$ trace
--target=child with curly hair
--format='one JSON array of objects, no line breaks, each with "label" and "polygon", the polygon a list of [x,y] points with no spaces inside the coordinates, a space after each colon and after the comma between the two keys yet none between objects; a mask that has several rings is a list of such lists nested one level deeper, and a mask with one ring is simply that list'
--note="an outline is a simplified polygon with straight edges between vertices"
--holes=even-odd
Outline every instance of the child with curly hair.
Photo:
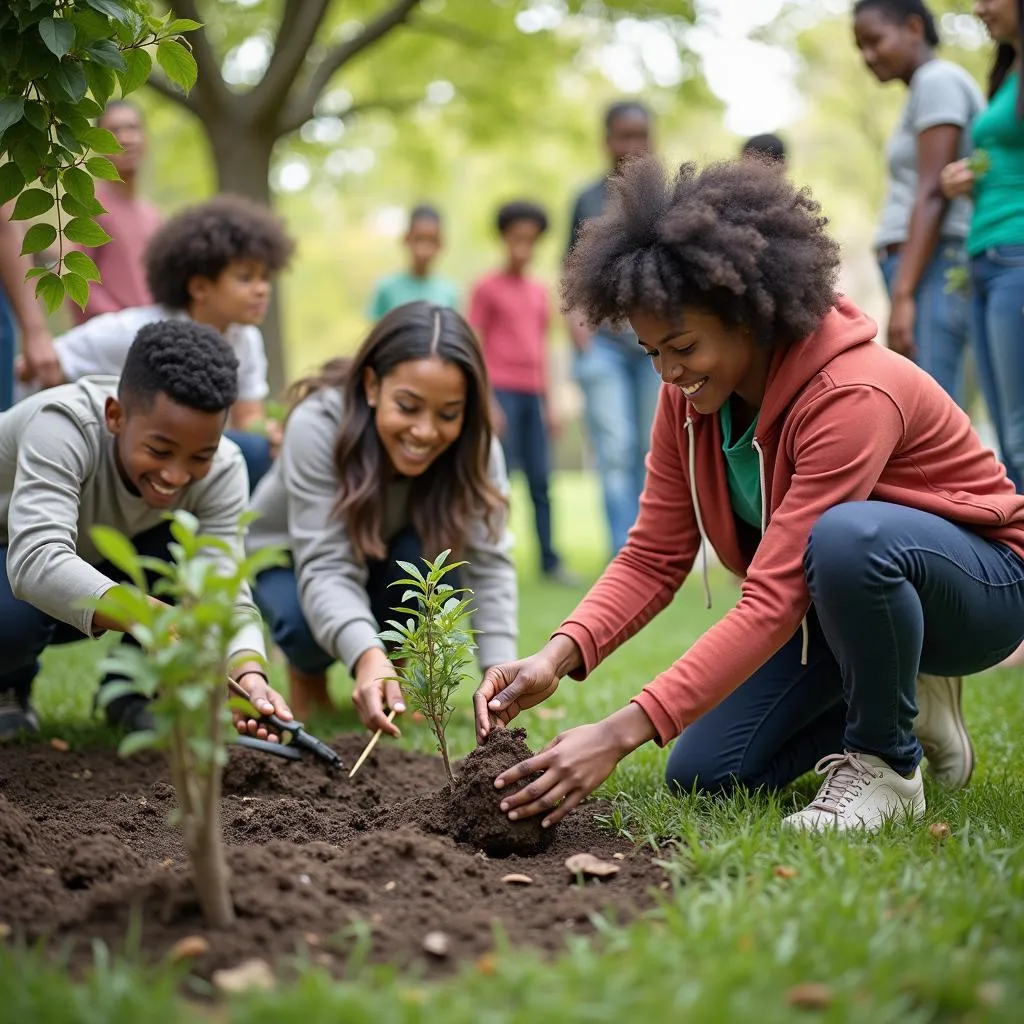
[{"label": "child with curly hair", "polygon": [[700,170],[687,164],[669,181],[656,160],[641,157],[617,177],[608,213],[586,224],[568,265],[563,301],[595,322],[628,319],[663,380],[639,518],[620,554],[540,653],[487,672],[475,697],[478,736],[551,696],[565,674],[581,679],[667,606],[708,543],[727,568],[744,576],[740,601],[621,711],[560,735],[544,752],[498,776],[498,789],[539,772],[541,776],[500,804],[514,818],[543,813],[547,824],[555,823],[605,780],[622,757],[651,739],[663,746],[679,735],[668,761],[668,783],[680,792],[728,793],[739,787],[782,787],[813,767],[825,778],[814,801],[782,822],[795,829],[877,828],[889,818],[919,818],[926,808],[919,762],[923,752],[937,781],[959,788],[970,778],[974,758],[960,708],[960,677],[998,663],[1024,636],[1024,502],[955,402],[922,369],[876,343],[877,325],[835,290],[840,253],[812,196],[760,161],[737,161]]},{"label": "child with curly hair", "polygon": [[184,210],[168,221],[152,238],[145,255],[147,283],[156,303],[96,316],[53,340],[66,382],[96,374],[119,374],[139,328],[159,320],[188,320],[216,328],[234,350],[239,362],[238,396],[230,415],[231,436],[243,451],[253,484],[269,469],[272,445],[280,441],[278,429],[267,429],[264,403],[269,393],[264,343],[259,327],[266,315],[275,275],[287,265],[295,246],[280,220],[267,209],[242,197],[225,194]]},{"label": "child with curly hair", "polygon": [[[144,326],[128,350],[120,378],[97,376],[37,393],[0,415],[0,740],[39,729],[29,695],[43,649],[123,628],[123,624],[86,605],[125,579],[123,573],[102,558],[89,536],[93,525],[112,527],[131,538],[142,555],[166,560],[171,535],[165,512],[184,509],[197,517],[202,532],[238,544],[238,522],[248,500],[246,470],[238,447],[221,437],[228,413],[238,394],[238,362],[232,350],[214,330],[188,322],[166,321]],[[261,711],[291,716],[285,704],[267,685],[262,625],[247,587],[236,604],[241,625],[231,652],[237,675]],[[127,693],[107,704],[108,720],[131,730],[152,728],[145,696]],[[254,721],[235,718],[239,730],[267,739],[266,729]]]}]

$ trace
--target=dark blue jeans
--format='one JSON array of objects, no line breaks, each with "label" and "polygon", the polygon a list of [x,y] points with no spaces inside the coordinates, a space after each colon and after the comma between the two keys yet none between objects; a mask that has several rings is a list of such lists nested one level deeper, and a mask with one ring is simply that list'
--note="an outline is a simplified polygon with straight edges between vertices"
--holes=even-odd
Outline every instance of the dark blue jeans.
[{"label": "dark blue jeans", "polygon": [[18,349],[17,340],[17,327],[13,311],[6,292],[0,286],[0,411],[6,410],[13,404],[14,392],[14,364]]},{"label": "dark blue jeans", "polygon": [[979,381],[1007,472],[1019,492],[1024,492],[1024,244],[993,247],[972,260],[974,351]]},{"label": "dark blue jeans", "polygon": [[525,473],[534,510],[535,527],[541,556],[541,569],[546,572],[559,566],[559,558],[553,547],[549,487],[550,463],[548,438],[543,416],[542,396],[495,389],[494,393],[506,420],[506,431],[502,441],[510,472],[514,469],[520,469]]},{"label": "dark blue jeans", "polygon": [[[323,650],[314,638],[301,607],[294,567],[286,566],[266,570],[257,577],[253,590],[255,600],[268,625],[273,640],[286,656],[289,664],[306,674],[318,674],[327,670],[336,659]],[[401,591],[389,584],[406,575],[395,560],[418,563],[422,557],[422,545],[416,532],[410,527],[399,532],[390,542],[386,559],[368,561],[369,576],[366,588],[371,610],[380,628],[384,629],[387,620],[395,617],[391,607],[401,603]],[[446,576],[446,581],[458,588],[457,571]]]},{"label": "dark blue jeans", "polygon": [[730,792],[735,786],[780,788],[811,769],[820,757],[846,749],[880,756],[898,772],[912,773],[922,754],[911,727],[916,716],[916,678],[919,672],[941,675],[968,675],[997,664],[1024,639],[1024,562],[1008,549],[939,517],[898,505],[871,501],[840,504],[825,512],[812,530],[805,556],[805,573],[812,600],[808,664],[802,665],[800,631],[728,698],[684,731],[671,752],[667,768],[668,784],[684,791]]},{"label": "dark blue jeans", "polygon": [[[12,594],[7,568],[8,546],[0,546],[0,690],[12,688],[24,699],[29,695],[32,683],[39,670],[39,656],[48,647],[55,644],[65,644],[86,639],[81,632],[68,624],[53,618],[29,603],[18,599]],[[132,538],[139,553],[166,561],[171,537],[169,525],[162,523]],[[97,564],[98,570],[117,582],[125,582],[125,576],[107,561]],[[135,644],[134,638],[125,633],[123,642]]]},{"label": "dark blue jeans", "polygon": [[227,430],[225,435],[240,448],[247,466],[250,488],[250,494],[271,467],[272,461],[270,444],[267,438],[259,434],[235,430]]}]

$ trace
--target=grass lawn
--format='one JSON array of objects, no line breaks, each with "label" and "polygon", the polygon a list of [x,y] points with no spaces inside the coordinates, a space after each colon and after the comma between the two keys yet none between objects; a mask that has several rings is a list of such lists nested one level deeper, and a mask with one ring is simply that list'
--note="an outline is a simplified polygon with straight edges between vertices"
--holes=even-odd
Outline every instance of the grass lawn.
[{"label": "grass lawn", "polygon": [[[78,986],[30,952],[0,952],[0,1021],[159,1022],[197,1020],[253,1024],[344,1022],[630,1022],[642,1020],[785,1021],[804,1015],[832,1021],[1018,1021],[1024,1011],[1024,765],[1020,735],[1024,730],[1024,680],[1019,672],[993,672],[973,680],[967,691],[967,715],[980,762],[969,791],[950,797],[928,786],[928,817],[918,829],[896,827],[874,838],[784,836],[778,821],[817,788],[810,777],[785,794],[714,801],[671,798],[661,783],[666,751],[644,748],[621,766],[605,787],[615,802],[614,825],[637,839],[674,837],[681,842],[668,854],[676,884],[665,905],[648,919],[624,928],[602,921],[597,941],[575,941],[558,960],[544,960],[526,950],[502,949],[493,975],[469,967],[449,981],[431,985],[389,969],[354,968],[344,984],[311,967],[298,985],[209,1007],[178,1000],[173,973],[108,963],[99,951],[98,970]],[[698,580],[689,581],[672,607],[585,683],[565,682],[541,714],[524,718],[535,748],[569,725],[595,719],[616,708],[689,645],[736,598],[736,587],[721,571],[713,576],[714,611],[705,611]],[[48,733],[76,743],[110,741],[89,718],[96,652],[83,644],[48,652],[36,696]],[[566,475],[555,486],[557,532],[567,562],[590,579],[601,569],[603,544],[596,491],[586,480]],[[539,582],[523,494],[517,490],[517,527],[522,569],[522,652],[534,651],[580,595]],[[456,754],[467,752],[473,740],[467,690],[452,736]],[[429,749],[426,730],[412,727],[402,742]],[[804,993],[814,1007],[797,1008],[799,987],[817,983],[828,991]],[[323,728],[352,728],[355,719],[343,713]],[[947,822],[952,835],[936,840],[927,826]],[[334,680],[343,697],[345,680]]]}]

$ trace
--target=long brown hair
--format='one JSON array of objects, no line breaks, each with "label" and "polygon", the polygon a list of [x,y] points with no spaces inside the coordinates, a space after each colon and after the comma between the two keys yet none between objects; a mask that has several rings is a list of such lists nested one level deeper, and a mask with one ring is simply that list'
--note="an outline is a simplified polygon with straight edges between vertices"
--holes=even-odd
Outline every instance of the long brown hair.
[{"label": "long brown hair", "polygon": [[456,554],[463,554],[472,520],[483,515],[495,537],[508,502],[487,477],[493,435],[490,388],[480,347],[471,328],[456,311],[419,300],[393,309],[376,324],[353,357],[334,359],[323,365],[318,373],[295,383],[288,393],[294,404],[324,388],[337,388],[342,392],[343,416],[335,444],[334,461],[340,492],[335,512],[345,521],[351,543],[359,558],[383,558],[386,554],[385,540],[381,534],[384,491],[391,471],[390,462],[381,443],[363,384],[367,367],[381,381],[403,362],[435,357],[459,367],[466,379],[467,393],[462,429],[456,441],[413,481],[409,501],[411,520],[429,558],[449,547]]},{"label": "long brown hair", "polygon": [[[1017,9],[1018,27],[1016,44],[1004,43],[997,44],[993,65],[990,71],[988,97],[992,99],[1005,81],[1019,55],[1024,61],[1024,0],[1015,0]],[[1018,120],[1024,119],[1024,68],[1018,68],[1018,84],[1016,104],[1016,115]]]}]

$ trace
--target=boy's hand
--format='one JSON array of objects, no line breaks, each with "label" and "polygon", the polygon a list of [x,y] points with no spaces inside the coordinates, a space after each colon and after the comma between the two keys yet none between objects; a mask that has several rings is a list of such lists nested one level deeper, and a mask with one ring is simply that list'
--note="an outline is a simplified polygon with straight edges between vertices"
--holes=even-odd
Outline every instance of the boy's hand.
[{"label": "boy's hand", "polygon": [[[274,714],[285,721],[291,721],[293,716],[284,698],[269,686],[262,669],[242,670],[236,677],[236,681],[249,694],[249,701],[260,715]],[[235,710],[233,716],[235,727],[240,734],[247,735],[272,742],[280,742],[280,737],[257,719],[248,716],[243,712]]]}]

